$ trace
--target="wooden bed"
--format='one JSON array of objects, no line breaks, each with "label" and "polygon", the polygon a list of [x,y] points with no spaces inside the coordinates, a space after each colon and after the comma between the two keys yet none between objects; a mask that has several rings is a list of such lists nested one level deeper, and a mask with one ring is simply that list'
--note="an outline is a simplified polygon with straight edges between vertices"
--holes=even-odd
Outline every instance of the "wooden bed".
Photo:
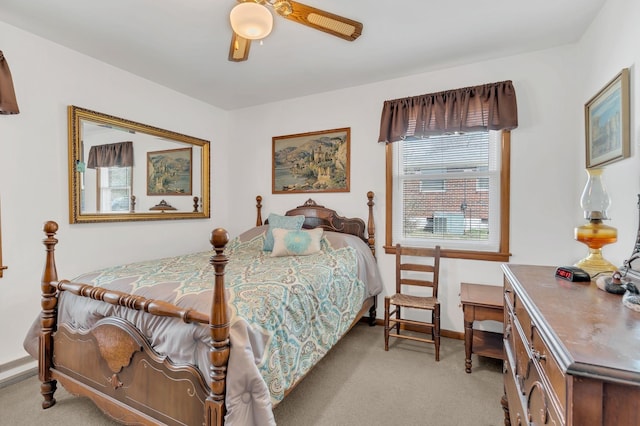
[{"label": "wooden bed", "polygon": [[[42,290],[39,343],[39,376],[44,409],[51,407],[56,403],[54,396],[58,382],[72,394],[89,397],[108,416],[123,424],[224,425],[226,376],[230,350],[229,332],[230,328],[225,291],[225,267],[229,258],[223,253],[230,236],[223,228],[213,230],[210,240],[215,253],[209,260],[215,271],[211,312],[207,313],[187,309],[165,302],[107,289],[58,279],[54,255],[58,225],[51,221],[44,224],[46,260],[41,286]],[[187,323],[208,324],[211,337],[209,352],[210,372],[201,372],[192,365],[175,365],[165,356],[152,349],[146,337],[129,322],[116,317],[103,318],[89,331],[78,331],[57,322],[57,310],[58,298],[62,291],[158,316],[172,317]],[[304,228],[321,228],[331,231],[356,235],[362,239],[375,255],[375,227],[373,217],[373,192],[368,192],[368,220],[366,224],[362,219],[341,217],[334,210],[318,205],[312,200],[287,212],[288,216],[305,215]],[[369,324],[374,325],[376,316],[376,295],[366,299],[352,326],[369,312]],[[261,208],[262,197],[257,196],[257,226],[262,225]]]}]

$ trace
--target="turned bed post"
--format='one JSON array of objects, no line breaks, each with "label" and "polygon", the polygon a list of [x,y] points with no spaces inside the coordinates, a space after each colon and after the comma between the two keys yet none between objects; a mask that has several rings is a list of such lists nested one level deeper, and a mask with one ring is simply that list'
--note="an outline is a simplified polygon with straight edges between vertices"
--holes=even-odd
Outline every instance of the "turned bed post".
[{"label": "turned bed post", "polygon": [[53,334],[56,328],[57,318],[57,295],[56,288],[50,283],[58,281],[54,253],[58,240],[54,237],[58,229],[58,223],[51,221],[45,223],[43,230],[48,237],[42,241],[46,248],[46,261],[41,282],[41,305],[42,309],[40,317],[41,327],[41,332],[39,338],[39,378],[41,382],[41,393],[44,398],[41,406],[45,409],[51,407],[56,403],[54,396],[56,389],[56,380],[52,379],[51,374],[53,347]]},{"label": "turned bed post", "polygon": [[367,194],[368,201],[367,204],[369,208],[367,229],[368,233],[368,243],[371,250],[375,258],[375,226],[373,212],[373,208],[374,204],[373,200],[374,196],[374,192],[370,190]]},{"label": "turned bed post", "polygon": [[[367,193],[368,203],[367,201],[368,209],[368,218],[367,229],[368,237],[367,241],[370,248],[375,259],[376,250],[375,247],[375,225],[373,212],[374,200],[373,202],[374,195],[374,191],[368,191]],[[373,304],[369,311],[369,326],[376,326],[377,306],[377,297],[373,296]]]},{"label": "turned bed post", "polygon": [[262,206],[261,202],[262,200],[262,196],[258,195],[257,197],[256,195],[256,205],[257,211],[256,226],[260,226],[264,224],[263,223],[261,213]]},{"label": "turned bed post", "polygon": [[210,241],[214,248],[216,254],[210,258],[210,262],[215,271],[215,280],[210,318],[211,345],[209,355],[211,365],[209,373],[211,381],[210,385],[211,391],[206,401],[206,424],[210,426],[222,426],[224,422],[225,410],[225,398],[227,366],[230,352],[229,333],[229,321],[224,281],[224,270],[229,258],[223,254],[224,249],[229,240],[229,234],[223,228],[217,228],[212,232]]}]

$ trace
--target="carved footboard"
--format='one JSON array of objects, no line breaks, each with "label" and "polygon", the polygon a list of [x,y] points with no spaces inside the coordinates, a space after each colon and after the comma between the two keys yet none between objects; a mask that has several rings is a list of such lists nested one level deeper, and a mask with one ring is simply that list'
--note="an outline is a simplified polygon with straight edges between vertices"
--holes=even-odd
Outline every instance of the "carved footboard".
[{"label": "carved footboard", "polygon": [[[224,405],[227,363],[229,356],[229,325],[224,288],[224,269],[228,261],[223,251],[230,237],[224,229],[213,230],[211,240],[216,254],[210,259],[215,271],[213,302],[210,315],[178,307],[168,303],[92,286],[64,281],[58,282],[54,254],[58,225],[54,222],[47,222],[44,227],[47,256],[41,285],[42,293],[41,333],[39,355],[39,377],[42,383],[43,409],[55,405],[54,395],[58,380],[70,393],[89,397],[109,416],[123,424],[154,424],[223,425],[225,410]],[[146,339],[130,322],[117,318],[101,319],[90,331],[80,332],[57,322],[57,301],[62,291],[161,316],[173,317],[186,322],[209,324],[211,336],[209,383],[193,366],[177,366],[153,350]]]},{"label": "carved footboard", "polygon": [[70,393],[89,396],[96,405],[118,422],[126,424],[149,423],[200,425],[205,424],[205,403],[210,389],[201,373],[192,366],[175,366],[165,357],[158,355],[149,345],[147,341],[131,323],[121,319],[112,317],[100,320],[92,330],[83,333],[75,331],[65,325],[58,327],[53,339],[55,354],[53,362],[53,377],[59,380]]}]

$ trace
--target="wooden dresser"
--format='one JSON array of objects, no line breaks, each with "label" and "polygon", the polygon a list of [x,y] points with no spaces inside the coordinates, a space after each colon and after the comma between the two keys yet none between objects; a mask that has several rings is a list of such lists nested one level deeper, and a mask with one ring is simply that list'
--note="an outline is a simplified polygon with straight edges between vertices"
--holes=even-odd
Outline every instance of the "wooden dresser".
[{"label": "wooden dresser", "polygon": [[571,283],[554,277],[555,267],[506,264],[502,266],[504,274],[505,319],[504,326],[505,360],[504,364],[505,410],[505,424],[518,425],[631,426],[640,424],[640,319],[640,313],[624,307],[621,302],[621,297],[598,290],[594,283]]}]

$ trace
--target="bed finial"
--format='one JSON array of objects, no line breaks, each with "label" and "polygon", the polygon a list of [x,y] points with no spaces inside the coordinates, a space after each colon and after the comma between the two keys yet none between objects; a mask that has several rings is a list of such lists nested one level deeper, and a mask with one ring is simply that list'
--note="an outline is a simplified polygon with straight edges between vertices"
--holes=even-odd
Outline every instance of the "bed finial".
[{"label": "bed finial", "polygon": [[224,228],[217,228],[212,231],[210,241],[217,253],[209,260],[215,271],[215,279],[209,325],[210,329],[211,343],[209,358],[211,364],[209,374],[211,390],[206,401],[206,407],[207,425],[222,425],[225,413],[225,400],[227,367],[230,350],[229,335],[229,318],[225,293],[224,273],[225,267],[228,262],[228,258],[224,253],[224,249],[229,240],[229,234]]},{"label": "bed finial", "polygon": [[44,225],[43,230],[47,235],[48,237],[52,237],[57,232],[59,228],[58,224],[54,221],[47,221]]},{"label": "bed finial", "polygon": [[212,231],[211,236],[210,242],[214,248],[217,255],[221,255],[223,251],[230,238],[228,233],[225,229],[221,228],[217,228]]},{"label": "bed finial", "polygon": [[256,195],[256,205],[257,211],[256,226],[260,226],[264,224],[263,223],[261,215],[262,203],[261,205],[262,200],[262,196],[258,195],[257,197]]}]

